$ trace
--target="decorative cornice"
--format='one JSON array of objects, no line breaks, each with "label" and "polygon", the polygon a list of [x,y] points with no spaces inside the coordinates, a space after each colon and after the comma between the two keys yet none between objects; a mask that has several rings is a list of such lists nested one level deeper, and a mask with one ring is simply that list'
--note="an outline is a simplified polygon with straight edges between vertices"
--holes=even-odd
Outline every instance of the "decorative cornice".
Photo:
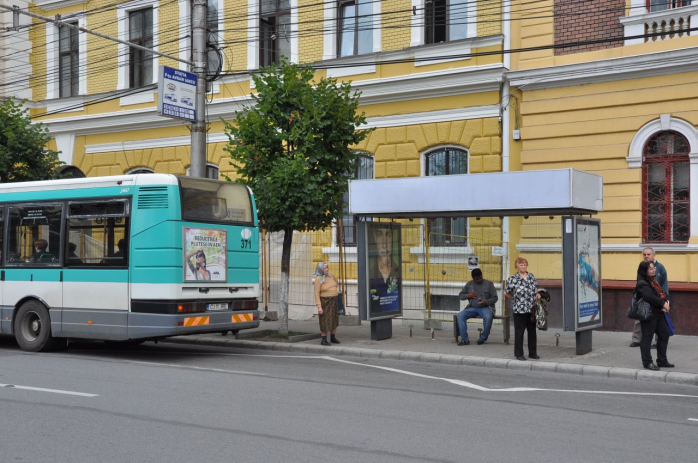
[{"label": "decorative cornice", "polygon": [[[85,145],[85,154],[93,154],[106,152],[123,151],[127,151],[143,149],[148,149],[177,146],[187,146],[191,144],[191,137],[186,136],[180,137],[173,137],[119,142],[89,145]],[[228,141],[228,136],[224,133],[213,133],[207,135],[207,143],[214,143]]]},{"label": "decorative cornice", "polygon": [[[440,71],[425,72],[392,78],[365,80],[353,82],[352,86],[362,92],[361,105],[449,96],[498,90],[505,69],[501,63],[491,65],[481,66],[470,66]],[[142,109],[128,110],[87,116],[76,116],[43,120],[52,135],[69,132],[81,135],[177,126],[185,123],[156,115],[156,107]],[[232,119],[239,110],[254,103],[250,95],[239,97],[215,99],[206,109],[210,120],[225,119]],[[490,118],[491,107],[469,108],[469,110],[482,111]],[[437,119],[444,116],[432,114]]]},{"label": "decorative cornice", "polygon": [[667,51],[573,64],[547,67],[520,71],[511,71],[505,73],[512,86],[524,90],[533,90],[590,84],[613,81],[696,71],[698,70],[698,46]]},{"label": "decorative cornice", "polygon": [[80,4],[87,3],[88,0],[34,0],[33,3],[44,11],[51,11],[57,9]]}]

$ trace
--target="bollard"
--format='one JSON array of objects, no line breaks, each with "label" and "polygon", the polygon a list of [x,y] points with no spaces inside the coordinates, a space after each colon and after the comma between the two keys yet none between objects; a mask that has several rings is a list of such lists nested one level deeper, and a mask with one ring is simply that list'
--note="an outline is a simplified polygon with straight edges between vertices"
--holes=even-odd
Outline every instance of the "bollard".
[{"label": "bollard", "polygon": [[411,339],[412,335],[413,325],[409,325],[409,336]]},{"label": "bollard", "polygon": [[558,333],[555,334],[556,338],[556,347],[559,347],[559,342],[560,334]]},{"label": "bollard", "polygon": [[433,326],[431,329],[431,340],[434,341],[435,339],[435,330]]}]

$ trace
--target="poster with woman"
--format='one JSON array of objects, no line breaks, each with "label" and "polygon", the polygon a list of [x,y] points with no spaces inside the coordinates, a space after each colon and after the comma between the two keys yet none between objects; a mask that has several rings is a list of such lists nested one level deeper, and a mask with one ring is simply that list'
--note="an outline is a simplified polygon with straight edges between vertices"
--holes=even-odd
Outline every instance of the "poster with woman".
[{"label": "poster with woman", "polygon": [[388,316],[401,315],[402,309],[401,292],[402,288],[401,267],[401,229],[400,224],[367,223],[368,239],[369,286],[368,290],[369,300],[369,314],[372,319]]},{"label": "poster with woman", "polygon": [[184,282],[201,281],[212,281],[227,282],[227,234],[225,230],[184,227]]}]

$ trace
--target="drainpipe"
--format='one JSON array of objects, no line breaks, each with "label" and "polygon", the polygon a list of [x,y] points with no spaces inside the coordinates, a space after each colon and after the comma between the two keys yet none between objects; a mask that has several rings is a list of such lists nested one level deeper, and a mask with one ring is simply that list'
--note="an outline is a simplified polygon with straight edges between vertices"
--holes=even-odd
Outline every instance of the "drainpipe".
[{"label": "drainpipe", "polygon": [[[509,95],[510,91],[510,84],[506,75],[504,75],[500,104],[506,108],[502,111],[502,172],[509,172],[510,165],[510,108],[511,108]],[[511,48],[511,17],[510,6],[511,2],[503,1],[503,24],[502,24],[504,48],[503,61],[505,72],[511,69],[511,56],[509,52]],[[507,244],[503,259],[502,272],[502,281],[506,280],[509,267],[509,246],[510,228],[509,217],[503,217],[502,232],[503,243]],[[502,286],[502,300],[504,300],[503,295],[504,289]]]}]

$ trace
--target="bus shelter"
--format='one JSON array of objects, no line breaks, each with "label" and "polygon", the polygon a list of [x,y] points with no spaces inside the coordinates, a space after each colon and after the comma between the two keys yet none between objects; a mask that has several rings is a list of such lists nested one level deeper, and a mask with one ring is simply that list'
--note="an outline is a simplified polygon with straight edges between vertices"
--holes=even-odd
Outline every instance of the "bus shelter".
[{"label": "bus shelter", "polygon": [[[371,335],[374,340],[386,339],[392,336],[392,319],[403,314],[403,276],[401,266],[401,224],[414,219],[484,218],[497,217],[507,225],[509,217],[561,216],[562,258],[560,273],[562,277],[563,324],[565,330],[576,332],[578,354],[591,351],[591,330],[602,325],[600,220],[590,217],[603,210],[603,180],[601,176],[573,169],[510,172],[349,181],[349,212],[357,218],[358,303],[360,318],[371,323]],[[464,256],[471,268],[478,267],[477,256]],[[502,250],[503,262],[507,262],[509,251],[505,245]]]}]

